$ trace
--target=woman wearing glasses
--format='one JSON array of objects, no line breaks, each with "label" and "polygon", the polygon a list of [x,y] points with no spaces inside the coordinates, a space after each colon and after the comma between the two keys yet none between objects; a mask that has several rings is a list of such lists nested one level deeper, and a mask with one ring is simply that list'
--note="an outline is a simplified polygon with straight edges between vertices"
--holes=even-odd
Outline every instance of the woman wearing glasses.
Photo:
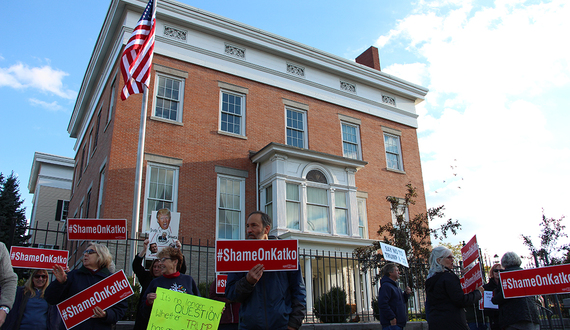
[{"label": "woman wearing glasses", "polygon": [[31,275],[22,287],[17,287],[16,297],[11,311],[8,315],[5,323],[1,329],[43,330],[56,330],[59,323],[59,315],[56,307],[48,304],[44,298],[44,294],[46,289],[49,284],[49,276],[46,270],[41,269],[32,271]]},{"label": "woman wearing glasses", "polygon": [[[501,264],[494,264],[491,268],[489,272],[489,282],[483,286],[486,291],[493,291],[500,286],[500,281],[499,272],[504,269]],[[485,308],[484,313],[489,317],[490,325],[490,330],[497,330],[501,329],[499,322],[499,314],[498,309],[491,309]]]},{"label": "woman wearing glasses", "polygon": [[430,330],[469,330],[466,320],[464,308],[472,305],[482,298],[483,287],[480,287],[476,290],[468,294],[464,294],[458,276],[452,272],[454,258],[451,250],[442,246],[438,246],[432,250],[429,260],[430,268],[425,285],[426,287],[428,324]]},{"label": "woman wearing glasses", "polygon": [[[83,266],[67,273],[65,269],[59,265],[53,266],[53,271],[56,278],[47,288],[45,293],[46,301],[51,304],[55,305],[78,293],[109,276],[114,269],[114,265],[112,261],[112,257],[107,247],[101,244],[91,242],[87,247],[83,255]],[[74,327],[74,330],[89,329],[111,329],[114,324],[121,320],[126,311],[127,307],[126,299],[105,310],[96,305],[93,310],[93,316],[84,322]],[[65,329],[63,323],[60,328]]]}]

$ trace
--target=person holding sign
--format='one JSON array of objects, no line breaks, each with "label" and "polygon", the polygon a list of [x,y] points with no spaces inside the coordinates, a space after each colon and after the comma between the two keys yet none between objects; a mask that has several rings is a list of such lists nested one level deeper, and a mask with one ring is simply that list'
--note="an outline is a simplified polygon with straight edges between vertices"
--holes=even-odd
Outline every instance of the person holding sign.
[{"label": "person holding sign", "polygon": [[[485,291],[489,291],[493,292],[494,290],[500,286],[500,279],[499,272],[504,269],[501,264],[494,264],[489,271],[489,282],[483,286]],[[490,327],[491,330],[497,330],[501,329],[499,322],[499,316],[498,309],[489,308],[485,308],[484,313],[489,317]]]},{"label": "person holding sign", "polygon": [[393,330],[403,330],[407,322],[407,310],[406,306],[411,290],[408,286],[404,292],[400,289],[397,282],[400,277],[399,267],[394,263],[387,263],[382,269],[383,276],[380,282],[381,284],[378,295],[378,304],[382,329]]},{"label": "person holding sign", "polygon": [[37,269],[32,271],[30,276],[23,286],[17,288],[16,296],[12,310],[12,313],[9,314],[2,329],[39,330],[56,330],[61,321],[56,306],[51,306],[45,301],[44,296],[45,291],[49,283],[49,276],[46,270],[42,269]]},{"label": "person holding sign", "polygon": [[[78,269],[73,270],[68,273],[62,266],[56,264],[53,268],[53,272],[56,278],[47,288],[45,292],[45,299],[50,304],[55,305],[79,293],[112,274],[109,268],[114,268],[112,257],[107,247],[101,244],[91,242],[87,247],[83,255],[83,265]],[[105,310],[97,306],[93,310],[93,316],[86,321],[77,325],[73,330],[90,329],[112,329],[112,326],[122,319],[127,309],[127,302],[124,300]],[[60,329],[65,329],[64,323],[60,327]]]},{"label": "person holding sign", "polygon": [[429,260],[430,268],[425,285],[426,289],[426,309],[428,324],[430,330],[469,330],[466,320],[464,308],[472,305],[481,299],[484,290],[482,286],[476,290],[468,294],[464,294],[458,276],[452,272],[454,258],[451,250],[442,246],[438,246],[432,250]]},{"label": "person holding sign", "polygon": [[[499,321],[501,328],[509,330],[513,329],[532,330],[540,330],[540,322],[537,308],[532,297],[525,297],[504,299],[503,289],[500,284],[494,291],[494,295],[491,302],[499,306]],[[522,262],[521,258],[514,252],[506,252],[501,259],[501,264],[506,271],[523,270],[520,266]]]},{"label": "person holding sign", "polygon": [[[305,316],[306,304],[306,295],[305,286],[300,269],[293,271],[277,271],[264,273],[264,264],[257,264],[247,273],[233,273],[229,274],[225,293],[227,298],[232,301],[236,301],[241,303],[239,315],[239,329],[265,329],[269,330],[296,329],[300,327]],[[275,237],[268,237],[272,223],[269,215],[260,211],[254,211],[249,216],[246,223],[247,239],[267,240]]]}]

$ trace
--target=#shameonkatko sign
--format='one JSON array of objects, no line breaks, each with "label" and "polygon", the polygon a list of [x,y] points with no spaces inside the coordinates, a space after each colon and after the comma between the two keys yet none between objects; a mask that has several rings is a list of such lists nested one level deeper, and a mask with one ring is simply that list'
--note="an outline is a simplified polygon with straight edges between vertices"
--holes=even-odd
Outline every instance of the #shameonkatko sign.
[{"label": "#shameonkatko sign", "polygon": [[381,248],[384,258],[388,261],[394,262],[409,268],[406,255],[404,250],[381,242],[380,243]]},{"label": "#shameonkatko sign", "polygon": [[505,298],[512,298],[537,295],[558,294],[570,292],[570,264],[552,266],[523,270],[500,272],[500,279],[502,284],[503,292]]},{"label": "#shameonkatko sign", "polygon": [[263,264],[266,271],[298,270],[298,240],[217,240],[215,249],[216,264],[216,272],[226,273],[231,272],[247,272],[254,266],[258,264]]},{"label": "#shameonkatko sign", "polygon": [[12,267],[17,268],[40,269],[52,269],[54,265],[59,265],[66,269],[67,266],[69,250],[57,250],[12,246],[10,250],[10,256]]},{"label": "#shameonkatko sign", "polygon": [[216,294],[225,294],[225,290],[227,282],[227,279],[228,275],[224,274],[217,274],[216,277]]},{"label": "#shameonkatko sign", "polygon": [[469,293],[473,291],[478,287],[483,285],[483,282],[481,268],[478,262],[474,267],[469,270],[460,280],[462,288],[465,294]]},{"label": "#shameonkatko sign", "polygon": [[461,251],[463,262],[464,267],[466,267],[473,262],[479,258],[479,250],[476,238],[476,234],[464,247],[462,247]]},{"label": "#shameonkatko sign", "polygon": [[159,330],[164,329],[187,329],[216,330],[218,328],[225,303],[218,301],[158,287],[156,292],[157,296],[153,303],[150,317],[147,329]]},{"label": "#shameonkatko sign", "polygon": [[116,240],[127,240],[127,223],[126,219],[67,219],[67,236],[68,240],[84,240],[93,241]]},{"label": "#shameonkatko sign", "polygon": [[122,270],[112,275],[107,277],[75,295],[58,304],[57,307],[67,329],[69,329],[87,320],[93,316],[93,309],[97,306],[104,310],[133,295],[133,291],[123,271]]}]

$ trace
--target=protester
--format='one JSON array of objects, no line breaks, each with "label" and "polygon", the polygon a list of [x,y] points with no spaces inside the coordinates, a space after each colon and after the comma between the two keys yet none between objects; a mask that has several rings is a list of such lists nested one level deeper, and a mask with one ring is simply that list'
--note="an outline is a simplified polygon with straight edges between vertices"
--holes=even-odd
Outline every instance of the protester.
[{"label": "protester", "polygon": [[[483,286],[485,291],[489,291],[493,292],[496,288],[500,286],[500,281],[499,272],[504,269],[501,265],[497,263],[492,266],[489,271],[489,282]],[[490,330],[499,330],[501,329],[499,321],[499,313],[498,309],[488,308],[484,308],[485,315],[489,316]]]},{"label": "protester", "polygon": [[49,283],[49,276],[47,270],[39,269],[33,271],[23,286],[17,288],[16,296],[11,313],[10,312],[2,329],[39,330],[53,330],[57,329],[61,321],[56,306],[50,305],[45,301],[44,296],[45,291]]},{"label": "protester", "polygon": [[458,277],[452,272],[453,264],[453,258],[452,251],[442,246],[439,246],[433,249],[429,259],[430,269],[428,274],[428,278],[425,283],[427,300],[428,325],[430,330],[469,330],[466,320],[464,308],[472,305],[482,298],[483,287],[480,287],[476,290],[468,294],[464,294]]},{"label": "protester", "polygon": [[[264,273],[264,264],[257,264],[248,272],[229,274],[225,293],[227,298],[241,303],[239,315],[239,329],[265,329],[269,330],[294,329],[301,327],[305,315],[306,305],[306,293],[305,286],[300,269],[292,271],[275,271]],[[260,211],[254,211],[249,215],[246,224],[247,239],[268,240],[271,227],[271,220],[268,215]]]},{"label": "protester", "polygon": [[[50,304],[55,305],[77,294],[98,282],[111,275],[111,270],[115,270],[111,255],[107,247],[101,244],[90,242],[85,251],[84,250],[82,267],[68,272],[61,265],[54,265],[53,270],[56,280],[50,283],[45,292],[45,300]],[[124,300],[103,311],[98,305],[93,310],[93,316],[89,319],[79,324],[73,328],[74,330],[91,329],[112,329],[112,326],[122,319],[127,309],[127,302]],[[63,322],[59,329],[65,329]]]},{"label": "protester", "polygon": [[149,318],[153,303],[157,297],[156,290],[158,287],[167,289],[192,295],[200,296],[200,293],[194,280],[191,276],[180,273],[183,260],[182,252],[179,249],[171,247],[165,247],[157,255],[162,271],[162,276],[153,279],[144,294],[145,298],[145,308],[144,312],[145,316],[145,323],[143,329],[147,328]]},{"label": "protester", "polygon": [[213,281],[210,286],[209,293],[209,298],[215,300],[220,301],[225,303],[225,308],[222,314],[219,327],[217,328],[220,330],[238,330],[239,312],[240,304],[236,302],[233,302],[226,298],[225,294],[216,294],[216,281]]},{"label": "protester", "polygon": [[9,253],[4,243],[0,242],[0,286],[1,290],[0,299],[0,326],[3,325],[9,312],[13,305],[14,300],[16,291],[17,281],[18,280],[17,276],[13,271],[10,258]]},{"label": "protester", "polygon": [[[502,329],[511,330],[511,329],[526,330],[540,330],[540,322],[537,307],[532,297],[510,298],[505,300],[502,287],[503,286],[499,285],[494,291],[494,295],[492,299],[492,303],[499,305],[499,322]],[[514,252],[506,252],[501,259],[501,264],[505,271],[523,270],[520,266],[522,262],[521,258]]]},{"label": "protester", "polygon": [[408,286],[403,293],[397,282],[399,280],[400,274],[398,266],[393,263],[387,263],[382,269],[383,276],[380,282],[381,286],[378,295],[378,304],[380,317],[380,321],[383,330],[403,330],[407,322],[407,310],[406,306],[411,290]]}]

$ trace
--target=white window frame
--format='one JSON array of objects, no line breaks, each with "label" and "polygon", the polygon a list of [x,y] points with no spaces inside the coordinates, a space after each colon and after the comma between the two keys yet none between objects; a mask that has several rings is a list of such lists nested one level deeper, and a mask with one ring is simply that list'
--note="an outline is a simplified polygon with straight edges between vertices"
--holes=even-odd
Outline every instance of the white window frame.
[{"label": "white window frame", "polygon": [[96,218],[100,219],[101,214],[101,210],[103,202],[103,198],[104,184],[106,167],[103,167],[100,171],[99,188],[97,206]]},{"label": "white window frame", "polygon": [[[273,222],[274,216],[274,207],[273,188],[273,184],[268,184],[270,185],[266,186],[264,190],[265,194],[265,200],[264,198],[265,203],[264,207],[265,213],[269,215]],[[268,199],[268,195],[271,199],[269,202]],[[274,227],[272,223],[272,228]]]},{"label": "white window frame", "polygon": [[[160,72],[156,72],[155,80],[154,97],[154,101],[152,109],[152,113],[151,118],[161,121],[182,123],[183,117],[184,97],[185,79],[179,76],[167,74]],[[158,97],[159,84],[160,78],[170,79],[179,82],[179,95],[178,102],[177,115],[175,120],[161,116],[156,116],[156,108],[158,101],[159,95]],[[171,100],[171,99],[164,98],[164,99]]]},{"label": "white window frame", "polygon": [[239,229],[238,227],[239,237],[236,239],[244,239],[245,237],[245,178],[241,177],[232,176],[223,174],[218,174],[217,177],[216,202],[216,223],[215,234],[216,240],[223,240],[228,238],[219,238],[220,210],[220,187],[221,179],[231,180],[235,181],[239,181],[240,187],[240,218],[238,222]]},{"label": "white window frame", "polygon": [[[350,216],[350,206],[348,198],[349,191],[345,190],[335,189],[334,192],[334,212],[335,212],[333,221],[335,225],[335,229],[334,233],[338,235],[345,236],[351,235],[350,234],[351,221]],[[337,224],[336,214],[337,210],[342,210],[346,211],[346,233],[340,233]],[[345,197],[345,207],[340,207],[338,203],[337,204],[338,198],[338,193],[344,193]]]},{"label": "white window frame", "polygon": [[148,202],[149,200],[151,172],[152,168],[159,168],[173,171],[173,179],[172,198],[171,200],[172,206],[170,209],[171,212],[177,212],[178,187],[179,185],[179,167],[177,166],[166,165],[161,163],[151,162],[147,162],[145,183],[144,206],[143,213],[143,220],[142,231],[144,232],[149,230],[150,226],[150,220],[148,216]]},{"label": "white window frame", "polygon": [[[386,165],[387,169],[392,170],[400,171],[404,171],[401,144],[401,140],[399,135],[392,134],[384,132],[384,143],[385,147]],[[398,146],[398,154],[392,153],[394,152],[389,152],[387,147],[386,144],[386,137],[390,137],[396,139],[397,143],[398,143],[397,148]],[[388,157],[389,154],[398,156],[398,166],[396,169],[395,167],[391,167],[389,162]]]},{"label": "white window frame", "polygon": [[[219,108],[219,116],[218,127],[219,131],[223,134],[227,134],[241,136],[246,136],[246,94],[237,92],[224,88],[220,89]],[[223,110],[223,102],[224,94],[232,95],[236,97],[241,97],[240,105],[241,111],[242,109],[240,116],[229,112],[226,113],[231,116],[235,116],[240,118],[240,124],[239,126],[240,132],[238,133],[231,132],[227,130],[222,130],[222,117],[225,112]]]},{"label": "white window frame", "polygon": [[[343,121],[341,121],[341,135],[343,146],[343,156],[349,158],[353,159],[362,160],[361,140],[360,137],[360,127],[361,126],[350,123]],[[355,143],[351,141],[346,141],[344,138],[344,126],[352,127],[355,128],[356,132],[356,143]],[[348,144],[355,145],[356,147],[356,151],[357,153],[356,158],[347,156],[345,148],[345,143]]]},{"label": "white window frame", "polygon": [[105,130],[110,122],[114,112],[116,104],[116,88],[117,76],[115,76],[111,85],[111,92],[109,102],[108,112]]},{"label": "white window frame", "polygon": [[[286,182],[285,187],[285,212],[286,217],[285,222],[285,227],[289,230],[296,231],[300,231],[302,228],[302,221],[303,223],[302,214],[302,210],[303,204],[301,200],[301,186],[299,183],[295,182]],[[289,227],[287,222],[288,216],[287,211],[288,213],[288,211],[287,207],[288,203],[294,203],[298,205],[298,212],[297,217],[299,222],[298,227],[298,228]],[[298,200],[293,200],[288,198],[287,191],[287,186],[289,185],[293,185],[297,187],[297,190]]]},{"label": "white window frame", "polygon": [[[288,140],[288,132],[290,129],[298,132],[302,132],[303,140],[303,146],[300,147],[302,148],[308,149],[308,141],[307,118],[307,111],[292,107],[286,105],[285,110],[285,137],[286,145],[295,147],[299,147],[295,145],[290,144]],[[288,111],[300,113],[303,117],[303,126],[302,130],[294,127],[290,127],[288,124]]]},{"label": "white window frame", "polygon": [[93,133],[94,128],[91,128],[89,135],[89,141],[87,155],[86,164],[86,168],[89,163],[92,152]]},{"label": "white window frame", "polygon": [[[363,238],[368,238],[368,233],[367,229],[368,225],[367,218],[367,211],[366,198],[357,197],[357,205],[358,221],[358,225],[359,235]],[[360,204],[364,205],[362,207],[362,214],[361,211]],[[361,217],[362,219],[362,225],[360,222]],[[362,234],[361,232],[360,234],[361,230],[362,228]]]}]

